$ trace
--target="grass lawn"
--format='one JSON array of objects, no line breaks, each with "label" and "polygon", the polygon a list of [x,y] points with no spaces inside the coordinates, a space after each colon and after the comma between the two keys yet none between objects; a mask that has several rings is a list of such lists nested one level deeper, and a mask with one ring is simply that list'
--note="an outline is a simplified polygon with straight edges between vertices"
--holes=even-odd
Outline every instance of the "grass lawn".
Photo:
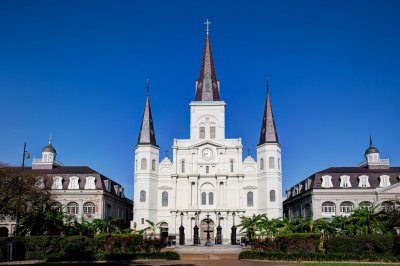
[{"label": "grass lawn", "polygon": [[317,262],[313,263],[302,263],[302,265],[310,265],[315,266],[319,265],[324,266],[345,266],[362,265],[374,266],[383,265],[389,266],[392,265],[400,265],[400,264],[382,263],[356,263],[358,262],[350,263],[332,262]]}]

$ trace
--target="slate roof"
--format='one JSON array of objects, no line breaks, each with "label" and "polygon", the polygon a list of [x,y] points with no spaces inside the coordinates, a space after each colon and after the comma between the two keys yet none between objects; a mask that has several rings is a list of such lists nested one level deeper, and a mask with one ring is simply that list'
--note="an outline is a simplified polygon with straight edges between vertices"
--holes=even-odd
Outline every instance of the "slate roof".
[{"label": "slate roof", "polygon": [[[298,191],[298,195],[306,191],[306,184],[308,181],[308,188],[311,189],[354,189],[358,189],[362,190],[367,188],[359,187],[359,178],[362,174],[368,176],[368,179],[370,186],[369,188],[378,188],[380,185],[380,181],[379,177],[383,175],[389,176],[389,180],[391,185],[393,185],[400,182],[400,167],[392,167],[388,169],[370,169],[362,167],[331,167],[315,173],[293,186],[287,191],[291,191],[289,198],[294,197],[293,193],[296,187]],[[346,188],[340,187],[340,177],[345,175],[350,176],[351,188]],[[333,187],[329,188],[322,188],[322,176],[327,175],[332,177],[331,179]]]},{"label": "slate roof", "polygon": [[265,143],[279,143],[277,131],[275,123],[271,104],[268,85],[268,80],[267,82],[267,95],[263,117],[262,125],[259,143],[258,145],[261,145]]},{"label": "slate roof", "polygon": [[220,93],[213,60],[210,42],[209,34],[207,34],[203,54],[202,63],[199,76],[197,83],[195,99],[197,101],[220,101]]},{"label": "slate roof", "polygon": [[147,95],[146,100],[143,116],[137,144],[150,144],[156,146],[157,146],[153,122],[151,109],[149,95]]}]

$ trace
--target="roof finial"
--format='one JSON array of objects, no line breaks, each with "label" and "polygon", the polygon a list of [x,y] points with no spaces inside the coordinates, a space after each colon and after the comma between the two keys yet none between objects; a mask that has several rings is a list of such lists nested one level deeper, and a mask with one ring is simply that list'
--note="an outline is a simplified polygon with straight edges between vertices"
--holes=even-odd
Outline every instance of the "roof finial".
[{"label": "roof finial", "polygon": [[168,158],[168,150],[166,148],[165,153],[165,157]]},{"label": "roof finial", "polygon": [[247,151],[248,152],[248,156],[250,156],[250,148],[248,148]]},{"label": "roof finial", "polygon": [[267,75],[266,77],[266,88],[267,96],[269,93],[269,81]]},{"label": "roof finial", "polygon": [[373,145],[372,139],[372,135],[370,133],[370,147],[374,146]]},{"label": "roof finial", "polygon": [[206,25],[206,33],[208,36],[209,32],[209,26],[211,23],[208,19],[207,17],[206,22],[203,23]]},{"label": "roof finial", "polygon": [[149,79],[147,79],[146,82],[146,96],[149,96]]},{"label": "roof finial", "polygon": [[49,144],[51,144],[52,139],[51,132],[49,135]]}]

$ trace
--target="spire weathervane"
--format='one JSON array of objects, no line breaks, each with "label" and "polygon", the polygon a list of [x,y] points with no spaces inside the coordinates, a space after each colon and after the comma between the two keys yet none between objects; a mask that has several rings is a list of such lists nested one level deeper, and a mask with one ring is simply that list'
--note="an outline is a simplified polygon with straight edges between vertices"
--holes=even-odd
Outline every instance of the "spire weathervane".
[{"label": "spire weathervane", "polygon": [[209,26],[211,23],[208,19],[207,17],[206,22],[203,23],[206,25],[206,33],[208,36],[209,32]]},{"label": "spire weathervane", "polygon": [[149,96],[149,79],[147,79],[146,82],[146,96]]}]

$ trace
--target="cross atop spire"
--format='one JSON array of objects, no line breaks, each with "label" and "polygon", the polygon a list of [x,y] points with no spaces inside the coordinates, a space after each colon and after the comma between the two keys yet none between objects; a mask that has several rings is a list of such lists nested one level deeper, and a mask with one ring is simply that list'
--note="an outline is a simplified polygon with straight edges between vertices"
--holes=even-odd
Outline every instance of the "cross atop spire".
[{"label": "cross atop spire", "polygon": [[206,33],[208,36],[209,32],[209,26],[211,23],[208,19],[208,17],[204,23],[206,26]]},{"label": "cross atop spire", "polygon": [[149,81],[147,78],[146,87],[146,101],[140,130],[137,144],[148,144],[152,145],[157,146],[156,141],[153,123],[151,109],[149,97]]},{"label": "cross atop spire", "polygon": [[267,95],[264,112],[261,131],[259,145],[266,143],[279,143],[278,138],[278,136],[276,128],[270,99],[269,90],[268,80],[267,78],[266,85],[267,91]]},{"label": "cross atop spire", "polygon": [[196,83],[196,90],[195,101],[220,101],[219,83],[217,79],[212,55],[209,34],[209,24],[212,24],[207,19],[205,23],[206,25],[207,32],[203,54],[202,62],[199,77]]},{"label": "cross atop spire", "polygon": [[147,79],[146,82],[146,96],[149,96],[149,85],[150,87],[149,79]]}]

